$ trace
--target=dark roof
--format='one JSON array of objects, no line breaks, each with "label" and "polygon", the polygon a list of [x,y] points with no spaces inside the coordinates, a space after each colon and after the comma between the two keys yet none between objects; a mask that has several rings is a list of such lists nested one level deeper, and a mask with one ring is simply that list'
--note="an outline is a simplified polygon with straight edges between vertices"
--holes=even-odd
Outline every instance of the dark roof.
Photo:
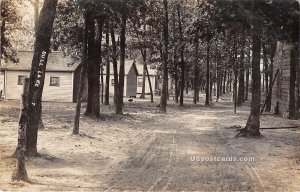
[{"label": "dark roof", "polygon": [[[51,52],[48,56],[48,60],[46,68],[46,71],[73,71],[76,69],[80,62],[73,59],[69,56],[63,56],[65,55],[61,52]],[[19,61],[18,63],[14,63],[10,61],[3,63],[0,67],[0,69],[9,70],[14,70],[19,71],[17,70],[24,71],[31,70],[31,67],[33,55],[33,51],[19,51],[18,54]]]}]

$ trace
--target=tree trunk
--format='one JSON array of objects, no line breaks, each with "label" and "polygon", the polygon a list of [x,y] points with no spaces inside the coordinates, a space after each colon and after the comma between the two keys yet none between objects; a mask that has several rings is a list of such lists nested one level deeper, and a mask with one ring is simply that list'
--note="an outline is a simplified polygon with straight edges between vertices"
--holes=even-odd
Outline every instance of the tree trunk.
[{"label": "tree trunk", "polygon": [[296,87],[296,73],[298,62],[297,64],[298,58],[297,60],[298,53],[297,55],[298,49],[298,44],[294,43],[296,44],[293,44],[290,57],[291,58],[290,63],[290,80],[289,87],[290,85],[289,92],[289,118],[292,119],[296,119],[296,93],[295,95]]},{"label": "tree trunk", "polygon": [[236,113],[237,103],[237,95],[238,97],[237,90],[237,83],[238,69],[237,71],[236,66],[234,66],[234,78],[233,93],[234,107],[234,113]]},{"label": "tree trunk", "polygon": [[220,70],[218,79],[219,81],[219,87],[218,92],[219,90],[219,96],[222,97],[223,91],[223,75],[221,71]]},{"label": "tree trunk", "polygon": [[168,88],[167,90],[168,84],[168,37],[169,39],[168,32],[168,21],[169,23],[168,14],[168,0],[163,0],[163,13],[164,17],[163,26],[163,53],[162,74],[163,80],[162,87],[162,91],[160,101],[160,110],[162,113],[166,113],[167,100]]},{"label": "tree trunk", "polygon": [[39,8],[40,0],[35,0],[34,3],[34,15],[35,29],[35,33],[37,30],[38,23],[39,13]]},{"label": "tree trunk", "polygon": [[178,87],[179,83],[179,82],[177,74],[174,76],[175,84],[175,103],[179,103],[178,97],[179,99],[179,91],[180,93],[179,89],[179,85]]},{"label": "tree trunk", "polygon": [[154,102],[153,99],[153,92],[152,85],[150,77],[147,66],[146,50],[143,51],[142,49],[141,52],[143,60],[146,73],[148,80],[150,90],[150,94],[151,100],[149,101]]},{"label": "tree trunk", "polygon": [[224,77],[223,84],[223,90],[222,91],[224,95],[226,92],[226,81],[227,75],[226,77],[227,73],[226,68],[224,72],[224,76],[223,79]]},{"label": "tree trunk", "polygon": [[266,96],[268,95],[269,85],[269,72],[268,65],[267,54],[266,50],[265,45],[266,44],[262,43],[263,54],[263,58],[264,72],[265,88],[266,92]]},{"label": "tree trunk", "polygon": [[245,69],[244,66],[245,46],[246,36],[245,38],[245,33],[243,33],[242,47],[240,60],[239,73],[239,79],[238,96],[237,105],[240,106],[245,102],[245,86],[244,73]]},{"label": "tree trunk", "polygon": [[79,132],[80,117],[81,109],[81,104],[84,86],[87,70],[87,35],[88,33],[86,23],[88,22],[88,20],[86,12],[84,16],[85,22],[83,23],[85,23],[83,35],[83,52],[81,65],[80,84],[79,90],[77,94],[77,100],[75,116],[74,121],[73,134],[78,134]]},{"label": "tree trunk", "polygon": [[251,51],[249,47],[249,49],[247,55],[248,60],[247,60],[248,62],[247,63],[248,65],[246,71],[246,86],[245,97],[245,101],[248,101],[249,87],[249,81],[250,73],[250,69],[249,69],[251,64],[250,51]]},{"label": "tree trunk", "polygon": [[119,101],[117,98],[118,94],[118,86],[119,82],[118,79],[118,68],[117,70],[118,65],[117,58],[117,47],[115,39],[115,35],[114,31],[113,24],[111,24],[110,29],[111,36],[112,48],[112,58],[113,66],[114,82],[114,105],[117,106]]},{"label": "tree trunk", "polygon": [[102,66],[101,66],[100,70],[100,74],[101,84],[100,83],[101,87],[101,104],[105,103],[104,102],[104,81],[103,72],[104,70]]},{"label": "tree trunk", "polygon": [[180,59],[181,77],[180,95],[180,106],[183,106],[184,91],[185,85],[185,70],[184,53],[183,36],[182,24],[181,23],[182,21],[180,9],[180,5],[179,2],[177,6],[178,22],[179,29],[180,43],[181,44],[180,51]]},{"label": "tree trunk", "polygon": [[206,91],[205,89],[206,95],[205,106],[209,106],[210,105],[209,100],[210,102],[210,71],[209,66],[210,60],[209,62],[210,56],[209,57],[210,51],[210,40],[207,40],[207,51],[206,49],[207,54],[206,59],[207,63],[206,70]]},{"label": "tree trunk", "polygon": [[199,95],[199,81],[198,83],[199,77],[199,67],[198,58],[199,44],[198,33],[197,31],[194,39],[195,51],[195,53],[194,58],[195,56],[194,67],[195,71],[194,72],[194,92],[193,103],[196,104],[197,104],[197,100]]},{"label": "tree trunk", "polygon": [[94,69],[96,60],[95,55],[95,24],[94,17],[91,12],[93,12],[91,10],[87,10],[86,17],[87,17],[86,22],[86,27],[88,28],[87,33],[87,39],[88,49],[87,54],[88,52],[87,59],[87,67],[88,87],[88,95],[87,106],[86,110],[84,114],[87,116],[92,116],[93,112],[93,95],[94,91],[93,89],[94,87],[93,76],[95,77],[96,75],[92,73],[96,73],[95,69]]},{"label": "tree trunk", "polygon": [[254,23],[254,31],[252,45],[252,82],[253,80],[252,94],[251,109],[249,117],[246,126],[241,132],[237,134],[237,136],[254,137],[260,136],[261,135],[259,130],[260,124],[260,113],[261,91],[261,84],[260,63],[261,42],[262,26],[259,22],[261,22],[256,20]]},{"label": "tree trunk", "polygon": [[[88,95],[87,108],[85,114],[87,116],[96,117],[96,118],[100,117],[100,73],[101,51],[101,41],[98,39],[97,43],[96,41],[95,24],[95,20],[93,11],[91,10],[87,10],[88,14],[87,24],[88,32],[87,38],[88,48],[88,55],[87,60],[88,68],[87,66],[88,86]],[[102,31],[102,23],[101,21],[99,27]],[[101,31],[101,35],[99,34],[102,38],[102,33]]]},{"label": "tree trunk", "polygon": [[46,66],[50,47],[50,43],[53,25],[54,20],[56,12],[57,0],[45,0],[39,18],[34,49],[34,53],[32,63],[29,86],[28,97],[28,125],[26,129],[26,155],[31,156],[37,155],[37,147],[38,125],[40,120],[41,112],[41,102],[44,83]]},{"label": "tree trunk", "polygon": [[[270,61],[270,71],[269,76],[270,82],[270,84],[273,79],[273,72],[274,60],[274,56],[276,47],[276,43],[275,42],[272,46],[272,50],[271,50],[272,52],[270,58],[271,56]],[[266,102],[266,107],[265,111],[269,112],[271,111],[272,95],[272,85],[269,85],[269,87],[268,94],[269,92]]]},{"label": "tree trunk", "polygon": [[29,182],[29,180],[26,169],[25,164],[25,147],[26,133],[26,129],[28,121],[28,98],[27,96],[28,94],[29,78],[25,78],[21,102],[20,111],[19,125],[18,136],[18,145],[16,150],[16,154],[17,160],[16,167],[13,172],[12,176],[12,180],[23,181]]},{"label": "tree trunk", "polygon": [[185,75],[185,94],[188,94],[189,92],[189,80],[187,74],[188,76],[187,70],[186,68]]},{"label": "tree trunk", "polygon": [[[121,22],[120,42],[120,66],[119,75],[118,94],[116,99],[118,100],[116,107],[116,114],[123,114],[123,105],[124,87],[125,69],[125,57],[126,39],[126,24],[127,18],[126,13],[122,13]],[[126,9],[126,2],[122,2],[124,3],[123,8],[124,9]],[[122,10],[124,11],[126,10]]]},{"label": "tree trunk", "polygon": [[110,68],[109,53],[110,53],[109,46],[109,24],[107,21],[106,26],[106,35],[105,33],[106,39],[106,55],[105,60],[106,58],[106,76],[105,93],[105,100],[104,104],[107,105],[109,105],[109,94],[110,78]]},{"label": "tree trunk", "polygon": [[[35,29],[35,33],[37,30],[38,23],[39,13],[39,8],[40,0],[35,0],[34,3],[34,15]],[[40,110],[41,116],[39,121],[38,128],[40,130],[44,129],[44,125],[42,119],[42,106],[41,104],[41,108]]]},{"label": "tree trunk", "polygon": [[210,87],[209,88],[209,100],[212,101],[213,87],[214,82],[213,84],[212,74],[210,74],[210,82],[209,80],[210,84],[209,82]]},{"label": "tree trunk", "polygon": [[[146,69],[147,67],[146,62],[144,58],[144,54],[143,56],[143,63],[144,61],[143,66],[143,77],[142,88],[142,92],[140,96],[140,98],[145,98],[145,88],[146,74]],[[143,52],[143,50],[140,51]],[[147,53],[143,53],[145,54]],[[145,56],[146,58],[146,55]]]}]

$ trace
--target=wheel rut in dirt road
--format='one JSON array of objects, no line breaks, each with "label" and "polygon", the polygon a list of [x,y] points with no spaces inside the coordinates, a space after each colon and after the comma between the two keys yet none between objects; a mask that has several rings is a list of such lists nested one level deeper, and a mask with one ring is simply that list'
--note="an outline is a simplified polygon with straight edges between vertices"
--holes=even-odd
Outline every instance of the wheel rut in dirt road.
[{"label": "wheel rut in dirt road", "polygon": [[111,177],[108,181],[106,190],[110,191],[115,189],[122,190],[163,190],[167,188],[171,183],[174,171],[174,168],[176,168],[176,150],[177,146],[176,141],[176,129],[169,125],[165,125],[163,129],[158,130],[156,129],[151,137],[147,140],[142,141],[129,151],[129,157],[125,162],[120,162],[119,167]]}]

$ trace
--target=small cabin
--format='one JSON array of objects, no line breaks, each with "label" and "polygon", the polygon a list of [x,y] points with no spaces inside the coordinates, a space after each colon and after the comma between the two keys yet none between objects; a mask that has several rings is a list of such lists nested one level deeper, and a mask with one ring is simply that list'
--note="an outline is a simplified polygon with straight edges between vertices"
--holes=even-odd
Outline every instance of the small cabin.
[{"label": "small cabin", "polygon": [[[124,66],[125,70],[124,83],[124,96],[127,97],[136,97],[137,93],[137,78],[139,74],[136,65],[136,61],[134,60],[125,60],[125,64]],[[114,80],[113,65],[114,64],[110,63],[110,79],[109,86],[110,84],[109,91],[110,95],[114,95]],[[106,81],[106,67],[104,67],[103,75],[104,87],[105,89]],[[118,65],[118,72],[119,70],[119,63]]]},{"label": "small cabin", "polygon": [[[67,102],[74,102],[74,93],[75,71],[79,64],[79,62],[75,62],[70,56],[66,56],[61,52],[51,52],[48,57],[48,60],[46,68],[45,79],[42,100],[44,101]],[[3,63],[0,68],[0,90],[2,90],[4,99],[9,100],[19,100],[22,92],[24,79],[30,75],[32,61],[33,55],[33,51],[18,51],[19,63],[14,63],[10,61]]]},{"label": "small cabin", "polygon": [[[292,48],[291,44],[290,44],[286,42],[277,42],[277,44],[274,59],[273,74],[273,78],[274,78],[277,71],[278,70],[279,71],[275,80],[272,91],[272,111],[282,116],[288,117],[290,109],[289,109],[290,87],[290,68],[291,48]],[[295,105],[300,100],[299,95],[299,72],[300,68],[299,63],[296,67],[298,72],[296,79],[298,80],[294,83],[296,83],[295,92]],[[300,109],[300,108],[296,106],[296,109],[299,113]]]}]

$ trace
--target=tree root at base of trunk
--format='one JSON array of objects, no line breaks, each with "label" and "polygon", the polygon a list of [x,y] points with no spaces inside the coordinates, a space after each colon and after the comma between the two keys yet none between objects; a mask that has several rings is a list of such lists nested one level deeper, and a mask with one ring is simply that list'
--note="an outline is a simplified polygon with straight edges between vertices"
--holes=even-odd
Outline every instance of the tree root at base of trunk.
[{"label": "tree root at base of trunk", "polygon": [[257,132],[250,131],[250,130],[246,128],[244,128],[236,130],[240,132],[236,134],[235,137],[236,138],[240,137],[255,138],[262,138],[263,136],[259,131]]}]

